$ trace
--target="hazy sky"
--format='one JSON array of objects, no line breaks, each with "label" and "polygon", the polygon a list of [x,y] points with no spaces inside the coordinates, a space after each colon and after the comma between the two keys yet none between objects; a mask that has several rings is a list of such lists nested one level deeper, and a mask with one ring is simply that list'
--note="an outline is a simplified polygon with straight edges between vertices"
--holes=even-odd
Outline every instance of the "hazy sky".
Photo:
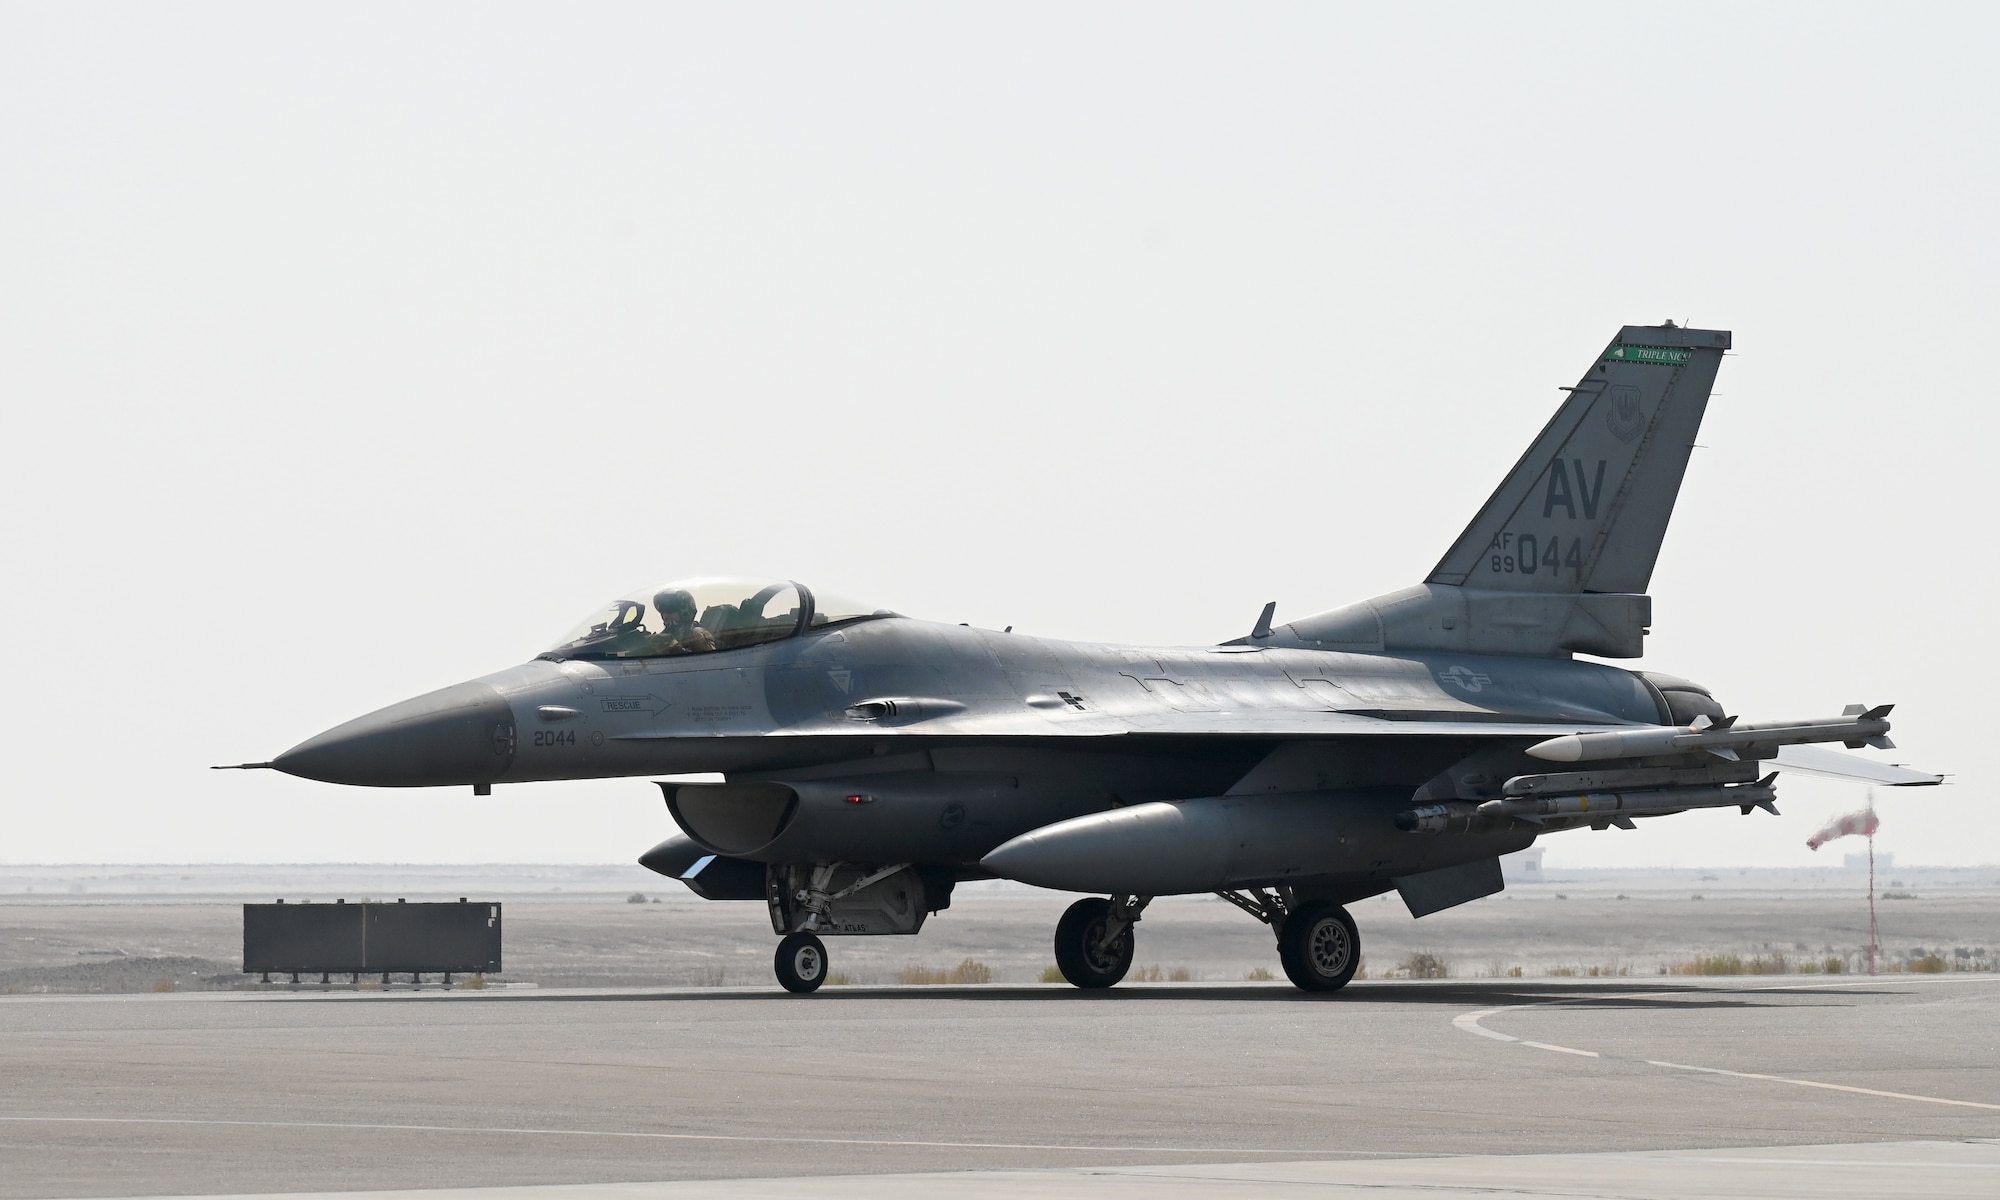
[{"label": "hazy sky", "polygon": [[[1736,332],[1657,574],[1648,667],[1698,678],[1748,719],[1835,715],[1847,702],[1896,703],[1897,759],[1956,773],[1952,788],[1882,793],[1883,846],[1907,863],[2000,863],[1993,764],[1995,354],[1997,19],[1991,6],[1513,5],[0,5],[0,401],[5,403],[5,732],[0,861],[626,861],[671,831],[656,790],[642,780],[385,793],[205,767],[271,755],[361,711],[527,659],[620,589],[694,573],[781,574],[921,616],[1077,639],[1203,644],[1246,633],[1266,599],[1286,620],[1420,580],[1618,326],[1672,318]],[[1804,837],[1860,789],[1786,780],[1779,819],[1715,811],[1544,842],[1559,865],[1809,865]]]}]

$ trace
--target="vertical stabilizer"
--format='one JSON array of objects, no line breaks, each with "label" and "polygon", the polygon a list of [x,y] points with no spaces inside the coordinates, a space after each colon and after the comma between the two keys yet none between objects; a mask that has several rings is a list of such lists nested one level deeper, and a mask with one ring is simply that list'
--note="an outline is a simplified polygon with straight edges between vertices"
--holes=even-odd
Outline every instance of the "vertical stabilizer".
[{"label": "vertical stabilizer", "polygon": [[1545,593],[1645,593],[1723,353],[1731,344],[1730,332],[1664,327],[1625,327],[1574,388],[1568,399],[1430,575],[1426,582],[1487,590]]},{"label": "vertical stabilizer", "polygon": [[1625,327],[1601,355],[1423,584],[1296,621],[1259,639],[1259,643],[1350,650],[1449,650],[1545,656],[1585,653],[1626,658],[1641,656],[1650,617],[1649,584],[1718,368],[1732,338],[1729,332],[1667,326]]}]

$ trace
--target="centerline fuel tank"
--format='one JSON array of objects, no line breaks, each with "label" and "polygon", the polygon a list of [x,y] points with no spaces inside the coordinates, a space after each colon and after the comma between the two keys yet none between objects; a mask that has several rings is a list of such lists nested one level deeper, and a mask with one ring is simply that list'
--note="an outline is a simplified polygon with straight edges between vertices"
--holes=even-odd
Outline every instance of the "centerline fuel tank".
[{"label": "centerline fuel tank", "polygon": [[1374,788],[1245,797],[1229,796],[1145,803],[1057,822],[1015,838],[986,855],[980,864],[997,875],[1038,886],[1081,892],[1150,895],[1183,894],[1262,886],[1308,886],[1317,881],[1380,881],[1522,849],[1534,840],[1531,832],[1502,831],[1435,843],[1428,853],[1395,827],[1394,814],[1407,806],[1407,789]]}]

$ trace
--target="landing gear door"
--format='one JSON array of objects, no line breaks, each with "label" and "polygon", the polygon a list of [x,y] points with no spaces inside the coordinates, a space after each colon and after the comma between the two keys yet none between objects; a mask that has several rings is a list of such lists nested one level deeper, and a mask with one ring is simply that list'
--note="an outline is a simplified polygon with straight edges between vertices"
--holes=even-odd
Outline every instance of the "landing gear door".
[{"label": "landing gear door", "polygon": [[905,868],[850,892],[853,885],[875,871],[871,868],[846,864],[826,866],[794,865],[770,866],[767,876],[768,902],[774,931],[782,935],[803,931],[827,935],[905,935],[918,933],[928,914],[924,881],[915,868]]}]

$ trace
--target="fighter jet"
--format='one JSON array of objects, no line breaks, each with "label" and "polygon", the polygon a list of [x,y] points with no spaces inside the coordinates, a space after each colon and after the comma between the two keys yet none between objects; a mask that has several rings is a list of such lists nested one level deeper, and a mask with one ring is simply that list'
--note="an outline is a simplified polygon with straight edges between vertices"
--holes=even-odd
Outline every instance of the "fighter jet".
[{"label": "fighter jet", "polygon": [[1851,706],[1838,718],[1742,722],[1698,683],[1590,660],[1638,658],[1651,620],[1647,588],[1730,332],[1666,325],[1622,328],[1426,579],[1408,588],[1278,625],[1270,603],[1247,633],[1216,645],[1161,647],[1070,642],[922,620],[783,580],[693,578],[620,596],[526,663],[375,711],[305,741],[262,766],[326,783],[383,787],[491,786],[549,780],[719,773],[724,782],[658,782],[676,831],[638,860],[712,901],[763,901],[778,939],[775,974],[786,990],[810,993],[828,978],[827,936],[915,935],[963,881],[1000,878],[1082,894],[1055,927],[1054,960],[1070,984],[1100,989],[1120,982],[1133,960],[1136,924],[1154,896],[1213,892],[1271,928],[1285,973],[1302,990],[1338,990],[1354,976],[1362,947],[1347,905],[1394,889],[1418,918],[1501,891],[1500,857],[1555,831],[1616,827],[1704,807],[1775,812],[1775,766],[1896,786],[1937,784],[1939,777],[1831,751],[1823,743],[1889,748],[1889,706]]}]

